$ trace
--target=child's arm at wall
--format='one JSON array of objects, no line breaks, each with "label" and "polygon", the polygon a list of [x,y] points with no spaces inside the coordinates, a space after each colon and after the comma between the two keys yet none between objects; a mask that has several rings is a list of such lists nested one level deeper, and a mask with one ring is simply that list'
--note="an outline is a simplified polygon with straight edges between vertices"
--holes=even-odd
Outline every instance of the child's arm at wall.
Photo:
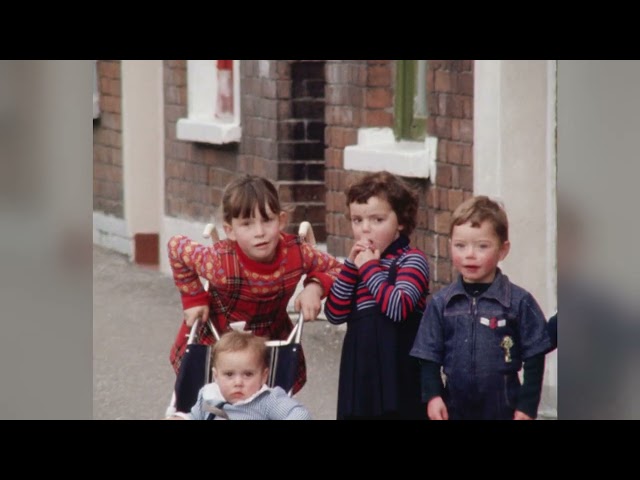
[{"label": "child's arm at wall", "polygon": [[387,274],[381,267],[378,260],[370,260],[360,267],[360,274],[381,310],[387,317],[394,321],[401,321],[407,318],[415,309],[420,300],[428,295],[429,275],[428,261],[422,252],[415,250],[410,252],[403,258],[402,265],[398,265],[395,284],[390,284],[387,280]]}]

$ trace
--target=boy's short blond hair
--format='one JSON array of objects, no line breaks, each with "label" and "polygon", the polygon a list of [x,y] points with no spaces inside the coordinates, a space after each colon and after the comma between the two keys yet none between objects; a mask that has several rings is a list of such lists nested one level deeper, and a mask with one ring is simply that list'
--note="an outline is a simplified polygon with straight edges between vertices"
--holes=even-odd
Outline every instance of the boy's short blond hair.
[{"label": "boy's short blond hair", "polygon": [[508,222],[507,215],[502,205],[486,196],[475,196],[465,201],[457,207],[453,214],[449,234],[451,238],[454,227],[470,222],[472,227],[480,227],[481,223],[485,221],[489,221],[493,228],[501,243],[508,241]]},{"label": "boy's short blond hair", "polygon": [[269,363],[269,350],[266,344],[265,338],[255,335],[250,332],[244,332],[232,330],[223,334],[213,347],[212,352],[212,364],[215,368],[218,357],[221,353],[234,352],[248,350],[253,351],[257,357],[261,359],[264,367],[268,367]]}]

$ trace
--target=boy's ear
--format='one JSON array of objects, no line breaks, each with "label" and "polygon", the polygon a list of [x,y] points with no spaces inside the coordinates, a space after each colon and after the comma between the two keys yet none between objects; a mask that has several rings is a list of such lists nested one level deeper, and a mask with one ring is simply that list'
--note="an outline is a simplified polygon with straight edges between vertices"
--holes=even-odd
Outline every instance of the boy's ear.
[{"label": "boy's ear", "polygon": [[510,243],[508,240],[503,243],[501,247],[500,246],[499,259],[500,261],[504,260],[507,256],[510,250]]},{"label": "boy's ear", "polygon": [[262,375],[262,384],[268,383],[267,382],[267,381],[269,374],[269,367],[265,367],[263,370]]},{"label": "boy's ear", "polygon": [[225,222],[223,224],[223,228],[227,237],[233,241],[236,241],[235,235],[231,226],[231,225]]},{"label": "boy's ear", "polygon": [[212,369],[212,374],[215,381],[217,382],[218,377],[218,373],[216,368],[214,366]]}]

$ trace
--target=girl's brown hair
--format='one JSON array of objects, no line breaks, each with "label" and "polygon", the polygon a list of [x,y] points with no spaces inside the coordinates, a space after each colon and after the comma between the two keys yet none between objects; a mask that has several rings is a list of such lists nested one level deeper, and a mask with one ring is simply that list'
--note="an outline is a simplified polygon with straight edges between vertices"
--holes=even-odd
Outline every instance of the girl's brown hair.
[{"label": "girl's brown hair", "polygon": [[378,197],[384,199],[388,202],[398,218],[398,223],[403,226],[403,233],[408,236],[412,233],[416,226],[417,220],[418,196],[401,178],[386,171],[368,174],[350,186],[346,191],[347,218],[350,219],[350,214],[348,209],[350,204],[357,203],[361,204],[366,203],[372,197]]},{"label": "girl's brown hair", "polygon": [[283,210],[281,206],[278,194],[274,185],[268,179],[253,175],[245,175],[229,183],[224,191],[222,199],[222,210],[223,220],[230,225],[233,218],[248,218],[252,217],[257,206],[261,216],[265,220],[269,219],[266,208],[267,205],[272,213],[277,215]]}]

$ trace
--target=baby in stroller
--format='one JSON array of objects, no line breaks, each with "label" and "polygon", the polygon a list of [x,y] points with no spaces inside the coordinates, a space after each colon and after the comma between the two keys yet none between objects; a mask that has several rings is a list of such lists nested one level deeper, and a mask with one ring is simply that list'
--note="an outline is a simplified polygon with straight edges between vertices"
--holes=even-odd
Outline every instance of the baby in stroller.
[{"label": "baby in stroller", "polygon": [[248,420],[310,420],[311,416],[308,410],[280,387],[268,387],[270,353],[265,339],[252,333],[232,330],[223,334],[213,347],[212,362],[212,372],[215,383],[209,383],[200,389],[197,400],[190,413],[176,412],[167,419],[211,420],[216,419]]}]

